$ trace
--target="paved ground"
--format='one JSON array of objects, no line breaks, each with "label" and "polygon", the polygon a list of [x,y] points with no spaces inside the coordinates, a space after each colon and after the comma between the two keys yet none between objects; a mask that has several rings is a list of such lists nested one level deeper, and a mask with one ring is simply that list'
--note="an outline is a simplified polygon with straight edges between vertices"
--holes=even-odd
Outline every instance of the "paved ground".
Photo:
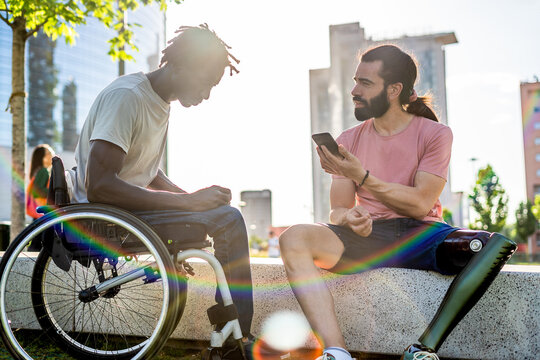
[{"label": "paved ground", "polygon": [[[174,341],[173,340],[168,342],[166,346],[154,360],[196,360],[200,359],[200,349],[206,345],[202,343]],[[53,345],[45,341],[43,341],[33,347],[33,355],[36,359],[43,360],[74,360],[73,358],[67,355]],[[359,360],[396,360],[400,358],[398,357],[381,356],[362,354],[352,354]],[[12,360],[3,343],[0,340],[0,360]],[[305,359],[308,360],[314,360],[312,359]]]}]

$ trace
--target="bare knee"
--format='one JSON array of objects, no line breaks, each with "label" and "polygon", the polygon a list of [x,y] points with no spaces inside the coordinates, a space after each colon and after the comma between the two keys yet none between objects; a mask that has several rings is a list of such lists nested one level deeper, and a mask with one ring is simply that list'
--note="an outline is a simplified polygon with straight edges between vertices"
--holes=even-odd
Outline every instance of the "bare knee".
[{"label": "bare knee", "polygon": [[280,235],[279,240],[280,249],[282,258],[286,260],[290,257],[298,254],[303,253],[309,252],[308,236],[308,225],[301,224],[299,225],[294,225],[290,227],[284,232]]}]

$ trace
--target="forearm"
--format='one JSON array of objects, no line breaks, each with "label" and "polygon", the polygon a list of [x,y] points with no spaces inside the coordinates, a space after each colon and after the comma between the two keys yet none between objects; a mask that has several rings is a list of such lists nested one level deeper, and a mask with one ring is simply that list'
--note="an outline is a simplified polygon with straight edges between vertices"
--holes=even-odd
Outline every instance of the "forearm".
[{"label": "forearm", "polygon": [[152,190],[160,190],[177,193],[185,193],[187,192],[180,188],[169,179],[160,168],[157,175],[154,179],[149,185],[148,188]]},{"label": "forearm", "polygon": [[321,165],[325,171],[331,174],[341,175],[366,190],[380,202],[397,213],[407,217],[418,219],[422,219],[430,212],[440,195],[446,182],[446,178],[437,174],[419,170],[415,172],[413,186],[407,186],[397,183],[386,182],[379,179],[364,168],[360,161],[340,144],[339,150],[344,159],[340,159],[334,156],[323,147],[322,151],[318,149],[318,152],[321,157]]},{"label": "forearm", "polygon": [[148,189],[130,184],[116,177],[107,181],[103,181],[88,187],[87,192],[89,201],[108,204],[120,207],[129,210],[152,210],[161,209],[165,210],[169,209],[174,210],[190,210],[192,203],[190,198],[190,194]]},{"label": "forearm", "polygon": [[[387,207],[404,216],[418,219],[422,219],[426,216],[433,205],[428,203],[419,188],[404,185],[396,183],[385,182],[370,174],[364,183],[363,187],[375,197],[379,201]],[[362,178],[358,180],[361,182]]]}]

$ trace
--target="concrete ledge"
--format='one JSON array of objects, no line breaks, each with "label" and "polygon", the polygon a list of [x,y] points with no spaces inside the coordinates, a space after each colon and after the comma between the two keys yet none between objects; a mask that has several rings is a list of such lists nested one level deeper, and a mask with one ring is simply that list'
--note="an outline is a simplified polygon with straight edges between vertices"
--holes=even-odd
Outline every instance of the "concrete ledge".
[{"label": "concrete ledge", "polygon": [[[400,354],[407,345],[416,341],[432,318],[453,278],[430,272],[416,270],[384,268],[350,276],[336,276],[324,271],[321,272],[334,296],[336,310],[349,350],[356,352],[387,354]],[[472,359],[538,359],[540,349],[540,266],[509,266],[505,267],[481,300],[456,328],[439,351],[440,356],[449,358]],[[288,284],[281,260],[253,258],[252,265],[254,288],[255,312],[252,329],[255,335],[259,334],[264,320],[273,312],[286,309],[301,312],[300,308]],[[215,277],[209,265],[199,261],[192,261],[196,276],[190,279],[187,304],[180,323],[172,337],[177,339],[198,340],[208,340],[211,329],[206,314],[206,309],[213,305]],[[26,261],[22,267],[30,267],[25,272],[31,273],[31,261]],[[307,346],[315,345],[312,340]]]},{"label": "concrete ledge", "polygon": [[[336,311],[349,351],[386,354],[401,354],[404,348],[417,340],[433,317],[453,277],[443,276],[437,273],[417,270],[383,268],[356,275],[338,276],[322,271],[334,296]],[[507,265],[491,286],[486,294],[446,340],[439,353],[441,357],[471,359],[538,359],[540,350],[540,266],[515,266]],[[271,263],[266,259],[252,259],[252,269],[254,285],[255,315],[252,326],[253,334],[259,334],[263,322],[273,312],[286,309],[301,312],[300,308],[287,282],[284,269],[280,260]],[[208,265],[201,263],[192,263],[198,276],[205,280],[191,280],[187,304],[183,318],[173,336],[179,338],[208,339],[210,328],[205,321],[192,321],[205,317],[205,309],[213,304],[213,288],[199,286],[203,281],[207,283],[213,279]]]}]

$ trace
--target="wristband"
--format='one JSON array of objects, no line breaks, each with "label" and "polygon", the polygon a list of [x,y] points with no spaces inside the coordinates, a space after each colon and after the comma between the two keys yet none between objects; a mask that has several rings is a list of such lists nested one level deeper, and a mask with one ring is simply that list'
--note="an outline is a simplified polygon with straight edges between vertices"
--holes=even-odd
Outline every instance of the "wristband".
[{"label": "wristband", "polygon": [[366,170],[366,173],[363,179],[359,185],[357,186],[360,187],[365,183],[365,182],[368,177],[370,172],[368,171],[370,170]]}]

